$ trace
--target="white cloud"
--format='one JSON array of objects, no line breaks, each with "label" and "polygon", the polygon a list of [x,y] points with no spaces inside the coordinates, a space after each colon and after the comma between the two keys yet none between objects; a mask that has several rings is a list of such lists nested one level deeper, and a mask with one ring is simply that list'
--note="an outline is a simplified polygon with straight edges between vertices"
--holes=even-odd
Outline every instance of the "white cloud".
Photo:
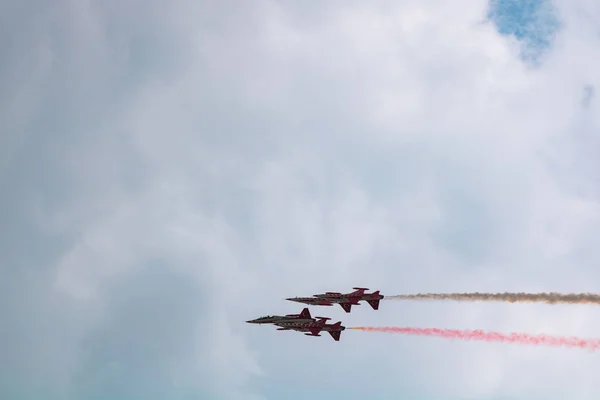
[{"label": "white cloud", "polygon": [[[576,7],[587,8],[586,18],[595,18],[591,2],[570,2],[557,5],[566,26],[543,64],[532,70],[518,59],[519,47],[485,22],[485,2],[331,3],[317,11],[299,4],[262,2],[246,8],[213,2],[197,3],[180,0],[165,7],[158,2],[62,3],[54,10],[39,8],[40,21],[10,54],[12,73],[3,74],[3,129],[2,178],[5,251],[0,263],[19,288],[2,293],[2,310],[12,327],[0,336],[10,354],[0,371],[19,365],[14,375],[25,374],[37,354],[44,354],[27,380],[54,391],[92,398],[99,393],[188,396],[198,392],[232,399],[275,398],[286,391],[276,385],[298,379],[297,398],[329,391],[380,396],[407,393],[468,397],[498,396],[593,399],[600,391],[591,373],[598,365],[583,351],[453,342],[346,331],[340,343],[242,324],[255,315],[298,311],[282,298],[365,285],[383,292],[518,290],[596,291],[593,267],[600,257],[594,243],[599,229],[595,155],[598,101],[581,108],[584,86],[598,84],[598,50]],[[310,310],[353,325],[413,325],[592,335],[597,327],[593,309],[524,305],[401,303],[385,302],[377,313],[364,305],[347,315],[337,307]],[[0,392],[11,393],[17,385],[2,381]],[[18,57],[40,61],[22,68]],[[24,271],[43,274],[33,281]]]}]

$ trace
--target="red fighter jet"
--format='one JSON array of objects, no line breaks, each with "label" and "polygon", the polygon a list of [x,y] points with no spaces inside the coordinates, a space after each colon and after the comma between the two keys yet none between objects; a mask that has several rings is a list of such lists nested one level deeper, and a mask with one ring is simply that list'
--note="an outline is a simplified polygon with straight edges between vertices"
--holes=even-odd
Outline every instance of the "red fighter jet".
[{"label": "red fighter jet", "polygon": [[339,341],[341,336],[341,332],[345,330],[345,327],[341,325],[341,320],[334,324],[327,324],[326,321],[331,319],[326,317],[316,317],[318,321],[306,323],[290,321],[282,322],[276,322],[275,325],[280,327],[276,330],[293,330],[301,332],[309,332],[304,335],[311,336],[321,336],[320,331],[325,331],[329,333],[335,341]]},{"label": "red fighter jet", "polygon": [[334,304],[338,304],[349,314],[353,305],[360,305],[359,301],[366,301],[374,310],[378,310],[380,301],[384,296],[378,291],[369,294],[364,292],[370,289],[367,288],[360,288],[354,287],[355,291],[350,293],[328,292],[321,294],[317,294],[310,298],[289,298],[285,300],[288,300],[313,305],[323,305],[330,306]]}]

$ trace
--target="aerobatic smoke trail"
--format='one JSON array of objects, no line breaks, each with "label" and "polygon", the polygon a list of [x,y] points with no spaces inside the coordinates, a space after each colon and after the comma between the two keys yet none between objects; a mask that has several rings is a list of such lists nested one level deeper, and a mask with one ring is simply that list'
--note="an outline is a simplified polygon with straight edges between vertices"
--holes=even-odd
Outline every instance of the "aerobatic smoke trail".
[{"label": "aerobatic smoke trail", "polygon": [[519,302],[524,303],[540,302],[550,304],[556,304],[560,303],[571,304],[600,304],[600,294],[588,293],[578,293],[564,294],[551,292],[549,293],[512,293],[508,292],[502,293],[483,293],[475,292],[473,293],[428,293],[387,296],[384,299],[407,300],[443,300],[466,301],[474,302],[479,301],[494,301],[515,303]]},{"label": "aerobatic smoke trail", "polygon": [[575,337],[566,337],[546,335],[542,334],[538,335],[533,335],[522,333],[511,333],[507,334],[496,332],[488,332],[481,330],[459,330],[449,329],[427,328],[393,327],[350,327],[345,329],[353,330],[372,331],[404,334],[409,335],[442,337],[444,338],[468,340],[476,340],[490,342],[502,342],[533,345],[541,345],[559,347],[575,347],[592,350],[600,349],[600,339],[583,339]]}]

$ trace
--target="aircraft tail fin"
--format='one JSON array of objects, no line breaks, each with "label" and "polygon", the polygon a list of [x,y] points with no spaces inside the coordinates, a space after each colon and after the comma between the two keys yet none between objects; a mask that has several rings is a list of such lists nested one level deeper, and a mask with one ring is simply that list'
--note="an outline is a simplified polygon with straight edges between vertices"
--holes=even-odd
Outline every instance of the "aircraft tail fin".
[{"label": "aircraft tail fin", "polygon": [[312,318],[308,308],[304,308],[300,314],[301,317],[306,319],[310,319]]},{"label": "aircraft tail fin", "polygon": [[341,336],[341,321],[338,321],[338,322],[332,325],[331,328],[337,329],[335,330],[329,330],[328,332],[332,337],[335,341],[339,341]]}]

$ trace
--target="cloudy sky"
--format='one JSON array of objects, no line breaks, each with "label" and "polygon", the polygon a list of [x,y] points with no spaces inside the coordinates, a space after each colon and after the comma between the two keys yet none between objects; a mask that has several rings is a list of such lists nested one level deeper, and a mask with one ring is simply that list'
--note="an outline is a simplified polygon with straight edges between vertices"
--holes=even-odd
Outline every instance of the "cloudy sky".
[{"label": "cloudy sky", "polygon": [[[454,0],[350,1],[108,0],[0,0],[0,398],[10,400],[164,399],[259,400],[333,398],[357,399],[478,400],[596,399],[600,396],[599,355],[576,349],[542,348],[347,331],[338,342],[243,323],[264,314],[297,313],[302,307],[283,298],[362,286],[390,294],[436,291],[600,291],[600,182],[600,106],[596,95],[600,81],[600,8],[595,0],[513,1]],[[586,306],[388,302],[376,312],[365,305],[346,315],[338,306],[310,310],[348,325],[391,325],[600,336],[600,309]]]}]

